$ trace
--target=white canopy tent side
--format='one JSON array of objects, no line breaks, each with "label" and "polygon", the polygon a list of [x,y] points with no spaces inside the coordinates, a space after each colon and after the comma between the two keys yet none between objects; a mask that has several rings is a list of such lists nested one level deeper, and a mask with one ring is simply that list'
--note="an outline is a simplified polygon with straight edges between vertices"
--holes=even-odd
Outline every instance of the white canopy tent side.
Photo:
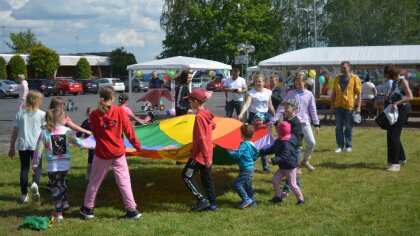
[{"label": "white canopy tent side", "polygon": [[369,46],[335,47],[327,47],[307,48],[284,53],[261,62],[257,65],[261,68],[270,68],[279,70],[283,78],[287,78],[287,72],[290,71],[294,72],[303,69],[307,70],[317,68],[334,75],[338,74],[340,67],[340,63],[343,61],[349,61],[353,67],[379,69],[388,64],[403,65],[409,67],[420,67],[420,45],[399,45],[397,46]]},{"label": "white canopy tent side", "polygon": [[[129,88],[132,87],[132,80],[135,75],[132,71],[139,70],[204,70],[202,69],[211,70],[215,70],[219,69],[224,70],[231,70],[232,68],[231,66],[226,64],[215,61],[204,59],[189,57],[179,56],[175,56],[177,57],[172,57],[163,59],[146,62],[127,66],[127,69],[129,73]],[[129,89],[129,102],[133,102],[131,98],[132,97],[132,93],[131,89]]]}]

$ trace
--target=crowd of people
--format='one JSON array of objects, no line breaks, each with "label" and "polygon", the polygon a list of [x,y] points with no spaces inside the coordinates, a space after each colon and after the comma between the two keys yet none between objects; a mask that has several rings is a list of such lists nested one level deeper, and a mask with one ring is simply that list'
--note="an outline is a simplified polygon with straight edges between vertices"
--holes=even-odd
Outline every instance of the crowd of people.
[{"label": "crowd of people", "polygon": [[[20,202],[24,203],[28,202],[28,174],[31,166],[33,175],[30,188],[33,202],[39,200],[40,196],[38,188],[42,172],[42,156],[46,156],[46,170],[49,178],[48,187],[51,191],[54,202],[53,216],[58,220],[63,219],[63,212],[69,208],[66,178],[70,169],[71,156],[70,143],[82,148],[90,148],[78,137],[94,135],[97,145],[88,152],[88,164],[86,178],[89,180],[80,213],[85,220],[93,218],[97,192],[111,167],[127,212],[124,218],[132,220],[141,218],[141,214],[137,209],[131,186],[130,174],[125,154],[123,134],[138,152],[142,147],[136,136],[129,118],[135,119],[140,125],[148,122],[133,115],[128,105],[126,94],[118,97],[119,106],[114,105],[116,99],[114,90],[110,87],[100,89],[98,106],[87,108],[87,118],[81,126],[75,125],[65,111],[65,100],[59,96],[53,98],[46,112],[40,110],[43,100],[43,95],[36,91],[22,92],[12,134],[8,156],[13,159],[17,147],[21,164],[20,180],[21,192]],[[306,74],[300,71],[296,74],[293,83],[293,88],[283,95],[277,84],[276,76],[270,76],[268,89],[266,88],[264,75],[258,75],[253,78],[254,89],[249,90],[245,79],[241,77],[238,69],[233,69],[232,76],[225,81],[223,89],[227,96],[225,105],[226,117],[232,117],[244,122],[240,129],[242,141],[237,150],[227,150],[233,158],[237,160],[239,167],[239,173],[234,185],[241,200],[239,207],[244,208],[256,206],[256,200],[252,186],[252,180],[254,172],[254,163],[260,156],[263,170],[268,173],[270,164],[279,166],[272,178],[274,197],[268,201],[273,204],[279,203],[289,196],[290,189],[294,194],[298,205],[306,204],[300,187],[299,168],[303,167],[310,171],[316,170],[309,162],[316,144],[312,126],[318,134],[320,127],[314,94],[306,88],[307,82]],[[214,115],[204,106],[211,96],[207,91],[200,89],[188,90],[193,76],[190,71],[185,70],[180,73],[175,91],[175,107],[177,116],[195,112],[195,116],[191,154],[182,171],[182,179],[188,189],[195,197],[197,201],[192,211],[217,210],[215,188],[212,175],[213,153],[212,132],[215,128]],[[350,62],[344,60],[341,64],[341,73],[335,77],[331,98],[331,110],[335,115],[336,153],[353,151],[352,140],[354,114],[361,113],[362,99],[372,99],[379,91],[367,80],[363,85],[357,75],[351,72]],[[400,70],[392,64],[384,68],[385,77],[393,83],[385,95],[385,104],[391,106],[392,112],[399,111],[398,121],[387,131],[388,161],[388,171],[396,172],[407,162],[400,137],[406,114],[406,105],[413,97],[406,80],[399,77]],[[258,150],[252,140],[255,130],[263,128],[271,130],[272,125],[277,132],[277,138],[271,146]],[[204,196],[193,176],[200,171],[201,183],[205,190]],[[287,177],[283,189],[279,188],[282,178]],[[266,157],[271,154],[275,154],[271,160]],[[159,88],[157,81],[150,82]],[[303,141],[306,147],[303,152]],[[73,132],[80,132],[77,136]]]}]

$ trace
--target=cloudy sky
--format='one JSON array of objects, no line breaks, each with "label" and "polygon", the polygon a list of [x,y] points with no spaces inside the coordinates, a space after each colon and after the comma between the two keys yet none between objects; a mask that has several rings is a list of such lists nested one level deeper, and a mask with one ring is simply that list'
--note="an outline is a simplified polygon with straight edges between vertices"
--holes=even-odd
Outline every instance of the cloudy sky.
[{"label": "cloudy sky", "polygon": [[[60,54],[111,51],[118,47],[123,46],[127,51],[133,53],[136,57],[138,63],[153,60],[161,52],[164,35],[160,28],[159,22],[163,4],[163,0],[44,0],[0,0],[0,28],[0,35],[4,31],[3,39],[10,42],[9,36],[12,32],[16,33],[30,29],[43,44]],[[10,52],[10,48],[5,44],[4,51]],[[3,52],[3,44],[0,49]]]}]

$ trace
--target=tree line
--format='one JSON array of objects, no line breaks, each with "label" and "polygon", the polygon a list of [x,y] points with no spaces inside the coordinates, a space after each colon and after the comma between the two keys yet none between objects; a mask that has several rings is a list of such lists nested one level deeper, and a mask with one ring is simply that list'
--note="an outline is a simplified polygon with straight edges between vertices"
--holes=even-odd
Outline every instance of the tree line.
[{"label": "tree line", "polygon": [[[234,56],[239,54],[235,46],[240,43],[246,43],[254,45],[256,50],[252,55],[251,65],[263,60],[281,53],[302,48],[318,46],[362,46],[420,44],[420,0],[414,0],[165,0],[160,22],[162,28],[166,34],[163,44],[163,51],[156,57],[161,58],[180,55],[204,58],[220,61],[229,64],[233,64]],[[315,41],[315,27],[317,36]]]}]

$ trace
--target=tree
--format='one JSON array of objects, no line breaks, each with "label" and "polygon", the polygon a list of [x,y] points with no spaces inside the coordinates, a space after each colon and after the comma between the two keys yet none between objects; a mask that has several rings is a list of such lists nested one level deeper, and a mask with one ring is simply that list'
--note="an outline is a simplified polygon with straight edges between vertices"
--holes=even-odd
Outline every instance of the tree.
[{"label": "tree", "polygon": [[0,57],[0,79],[7,79],[7,65],[5,59],[2,57]]},{"label": "tree", "polygon": [[124,48],[123,46],[112,51],[110,55],[110,59],[112,72],[112,76],[116,77],[120,77],[127,76],[127,66],[132,64],[136,64],[137,62],[134,55],[132,53],[128,53]]},{"label": "tree", "polygon": [[59,55],[54,51],[43,46],[38,46],[31,49],[29,57],[29,64],[35,73],[36,78],[45,78],[51,75],[53,75],[60,65],[59,60]]},{"label": "tree", "polygon": [[81,58],[80,58],[77,64],[77,74],[78,78],[92,79],[91,78],[92,74],[92,70],[90,65],[87,59],[83,57]]},{"label": "tree", "polygon": [[32,48],[34,47],[43,46],[41,42],[39,42],[33,32],[29,29],[27,31],[16,33],[12,33],[10,34],[10,38],[12,42],[12,44],[8,43],[6,43],[8,47],[12,49],[14,53],[29,53]]},{"label": "tree", "polygon": [[26,78],[27,76],[27,71],[24,59],[19,55],[14,55],[10,60],[8,64],[9,70],[9,79],[18,83],[19,83],[18,75],[20,74],[24,74]]}]

